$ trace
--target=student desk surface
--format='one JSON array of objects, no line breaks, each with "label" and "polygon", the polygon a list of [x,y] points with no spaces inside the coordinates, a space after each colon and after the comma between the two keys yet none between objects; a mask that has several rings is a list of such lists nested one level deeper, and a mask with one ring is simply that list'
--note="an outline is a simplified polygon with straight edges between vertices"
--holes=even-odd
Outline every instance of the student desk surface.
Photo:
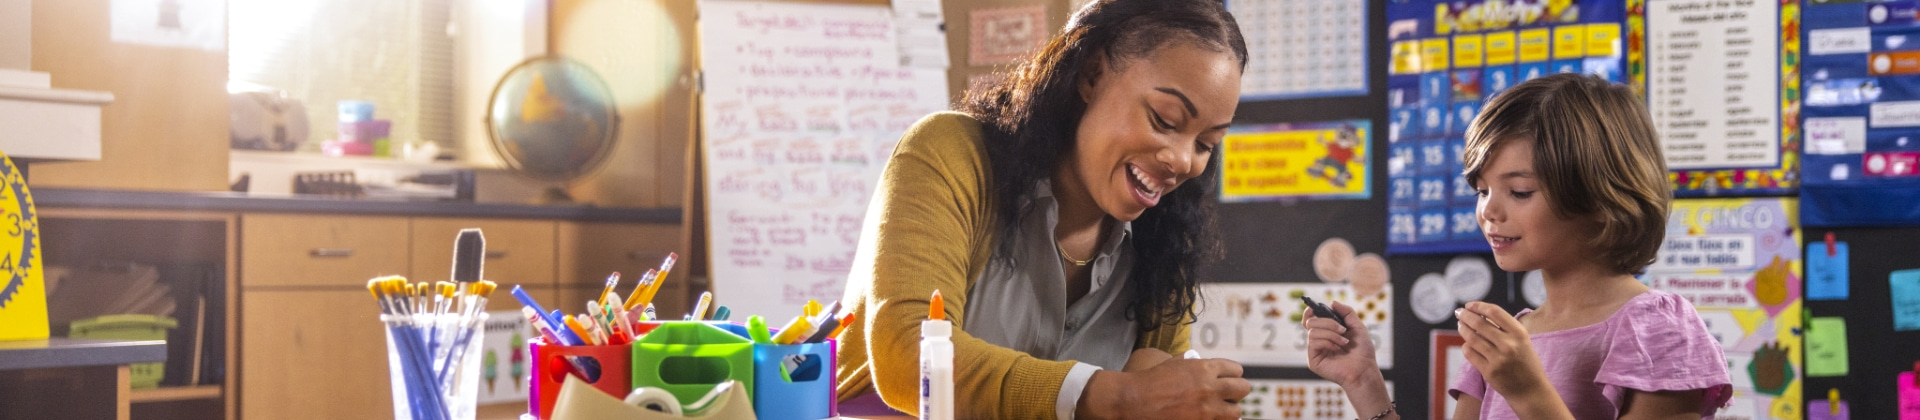
[{"label": "student desk surface", "polygon": [[58,418],[77,419],[129,419],[130,364],[162,362],[166,359],[165,341],[140,341],[53,338],[43,340],[0,341],[0,397],[0,419]]}]

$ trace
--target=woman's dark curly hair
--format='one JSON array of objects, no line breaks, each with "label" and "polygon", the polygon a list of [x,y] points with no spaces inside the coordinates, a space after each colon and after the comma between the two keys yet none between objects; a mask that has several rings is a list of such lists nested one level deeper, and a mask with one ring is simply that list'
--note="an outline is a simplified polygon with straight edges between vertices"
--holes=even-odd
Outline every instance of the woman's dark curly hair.
[{"label": "woman's dark curly hair", "polygon": [[[1039,181],[1046,180],[1075,147],[1077,130],[1087,107],[1077,88],[1088,72],[1115,74],[1130,60],[1145,57],[1159,47],[1178,43],[1235,55],[1244,71],[1249,55],[1237,23],[1219,0],[1099,0],[1086,5],[1071,17],[1064,32],[995,86],[970,92],[959,108],[983,123],[990,166],[995,210],[1001,231],[998,255],[1009,255],[1023,212],[1020,198],[1030,193]],[[1202,174],[1184,183],[1132,222],[1134,265],[1126,283],[1132,289],[1127,318],[1141,323],[1144,331],[1185,322],[1197,301],[1199,266],[1219,260],[1221,249],[1213,215],[1220,155],[1215,154]],[[1088,68],[1103,63],[1106,69]]]}]

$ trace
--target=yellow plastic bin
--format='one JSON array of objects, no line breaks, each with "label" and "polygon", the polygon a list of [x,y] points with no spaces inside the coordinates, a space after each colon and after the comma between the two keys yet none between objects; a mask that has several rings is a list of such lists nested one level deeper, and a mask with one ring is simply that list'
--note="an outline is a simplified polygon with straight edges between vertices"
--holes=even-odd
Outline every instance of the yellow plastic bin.
[{"label": "yellow plastic bin", "polygon": [[[153,340],[166,341],[169,330],[177,327],[177,321],[171,318],[151,315],[129,314],[109,315],[71,322],[69,337],[76,338],[133,340]],[[130,366],[131,375],[130,382],[133,389],[156,388],[164,376],[165,362],[138,363]]]}]

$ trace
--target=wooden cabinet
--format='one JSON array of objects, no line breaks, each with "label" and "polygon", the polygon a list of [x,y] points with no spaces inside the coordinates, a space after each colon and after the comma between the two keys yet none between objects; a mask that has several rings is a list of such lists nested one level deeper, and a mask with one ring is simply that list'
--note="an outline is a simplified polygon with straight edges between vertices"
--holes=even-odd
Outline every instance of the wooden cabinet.
[{"label": "wooden cabinet", "polygon": [[401,217],[318,216],[281,214],[248,214],[242,216],[241,243],[241,284],[248,288],[271,286],[334,286],[364,289],[367,280],[376,276],[408,273],[409,266],[409,219]]},{"label": "wooden cabinet", "polygon": [[690,310],[687,280],[689,251],[684,246],[682,226],[669,224],[635,224],[580,222],[564,222],[559,225],[560,265],[560,298],[571,305],[579,306],[588,300],[596,299],[604,288],[606,276],[615,271],[622,273],[620,291],[624,293],[649,269],[656,268],[669,252],[679,252],[680,259],[653,300],[657,313],[677,316]]},{"label": "wooden cabinet", "polygon": [[367,291],[329,290],[246,291],[242,298],[241,415],[249,419],[371,419],[392,417],[392,410],[384,336],[375,301]]},{"label": "wooden cabinet", "polygon": [[550,308],[579,313],[583,308],[566,304],[556,281],[561,250],[557,243],[559,221],[546,220],[415,217],[371,217],[293,214],[248,214],[243,216],[242,253],[241,418],[290,419],[381,418],[391,416],[392,400],[383,324],[378,321],[377,307],[364,282],[378,275],[400,274],[417,283],[449,279],[456,233],[465,228],[483,229],[488,253],[483,277],[501,284],[488,303],[488,310],[517,310],[521,305],[507,292],[517,285]]},{"label": "wooden cabinet", "polygon": [[690,258],[680,225],[631,222],[581,222],[555,218],[463,218],[387,213],[378,216],[289,212],[285,210],[107,209],[88,208],[86,197],[56,195],[40,208],[45,263],[75,266],[110,261],[156,264],[209,264],[220,268],[205,317],[214,319],[204,347],[223,367],[220,378],[132,394],[134,418],[349,419],[390,418],[392,399],[384,329],[376,302],[364,287],[369,279],[385,275],[405,275],[414,282],[442,281],[448,278],[455,235],[461,228],[481,228],[487,236],[489,254],[484,277],[502,284],[487,306],[491,310],[518,310],[520,304],[507,292],[517,284],[550,308],[580,313],[584,302],[597,296],[609,271],[623,272],[622,290],[630,289],[639,275],[656,266],[668,252],[680,252],[682,261],[655,299],[657,309],[674,317],[687,311],[686,261]]},{"label": "wooden cabinet", "polygon": [[468,228],[480,228],[486,240],[486,255],[483,278],[496,282],[503,293],[516,284],[531,288],[550,288],[555,285],[556,269],[555,222],[543,220],[413,218],[412,223],[412,245],[410,279],[417,281],[437,281],[450,279],[454,246],[459,231]]}]

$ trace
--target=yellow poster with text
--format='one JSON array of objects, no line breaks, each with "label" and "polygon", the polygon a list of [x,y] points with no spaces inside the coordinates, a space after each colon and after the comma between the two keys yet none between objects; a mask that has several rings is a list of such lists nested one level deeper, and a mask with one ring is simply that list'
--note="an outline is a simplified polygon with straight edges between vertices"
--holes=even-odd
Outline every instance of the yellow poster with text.
[{"label": "yellow poster with text", "polygon": [[1507,65],[1515,62],[1516,56],[1515,33],[1511,31],[1487,33],[1484,38],[1485,54],[1484,63],[1489,66]]},{"label": "yellow poster with text", "polygon": [[1307,198],[1318,199],[1366,199],[1370,194],[1369,168],[1370,120],[1356,120],[1236,127],[1225,138],[1222,145],[1222,201],[1231,202],[1277,200]]},{"label": "yellow poster with text", "polygon": [[1453,39],[1454,54],[1453,65],[1463,68],[1481,67],[1483,62],[1483,36],[1478,34],[1456,35]]},{"label": "yellow poster with text", "polygon": [[0,341],[46,339],[49,334],[45,284],[42,273],[38,225],[31,197],[27,189],[24,175],[4,154],[0,156],[0,201],[0,244]]},{"label": "yellow poster with text", "polygon": [[1585,52],[1588,57],[1612,57],[1621,55],[1621,37],[1619,23],[1596,23],[1587,25],[1585,35],[1586,39]]},{"label": "yellow poster with text", "polygon": [[1546,28],[1536,28],[1519,31],[1517,36],[1518,58],[1521,63],[1543,62],[1549,60],[1551,49],[1551,31]]},{"label": "yellow poster with text", "polygon": [[1441,71],[1449,68],[1449,44],[1447,38],[1429,38],[1421,41],[1421,53],[1423,61],[1422,67],[1422,71],[1428,72]]},{"label": "yellow poster with text", "polygon": [[1553,28],[1553,59],[1570,59],[1581,58],[1585,56],[1586,38],[1586,25],[1565,25]]}]

